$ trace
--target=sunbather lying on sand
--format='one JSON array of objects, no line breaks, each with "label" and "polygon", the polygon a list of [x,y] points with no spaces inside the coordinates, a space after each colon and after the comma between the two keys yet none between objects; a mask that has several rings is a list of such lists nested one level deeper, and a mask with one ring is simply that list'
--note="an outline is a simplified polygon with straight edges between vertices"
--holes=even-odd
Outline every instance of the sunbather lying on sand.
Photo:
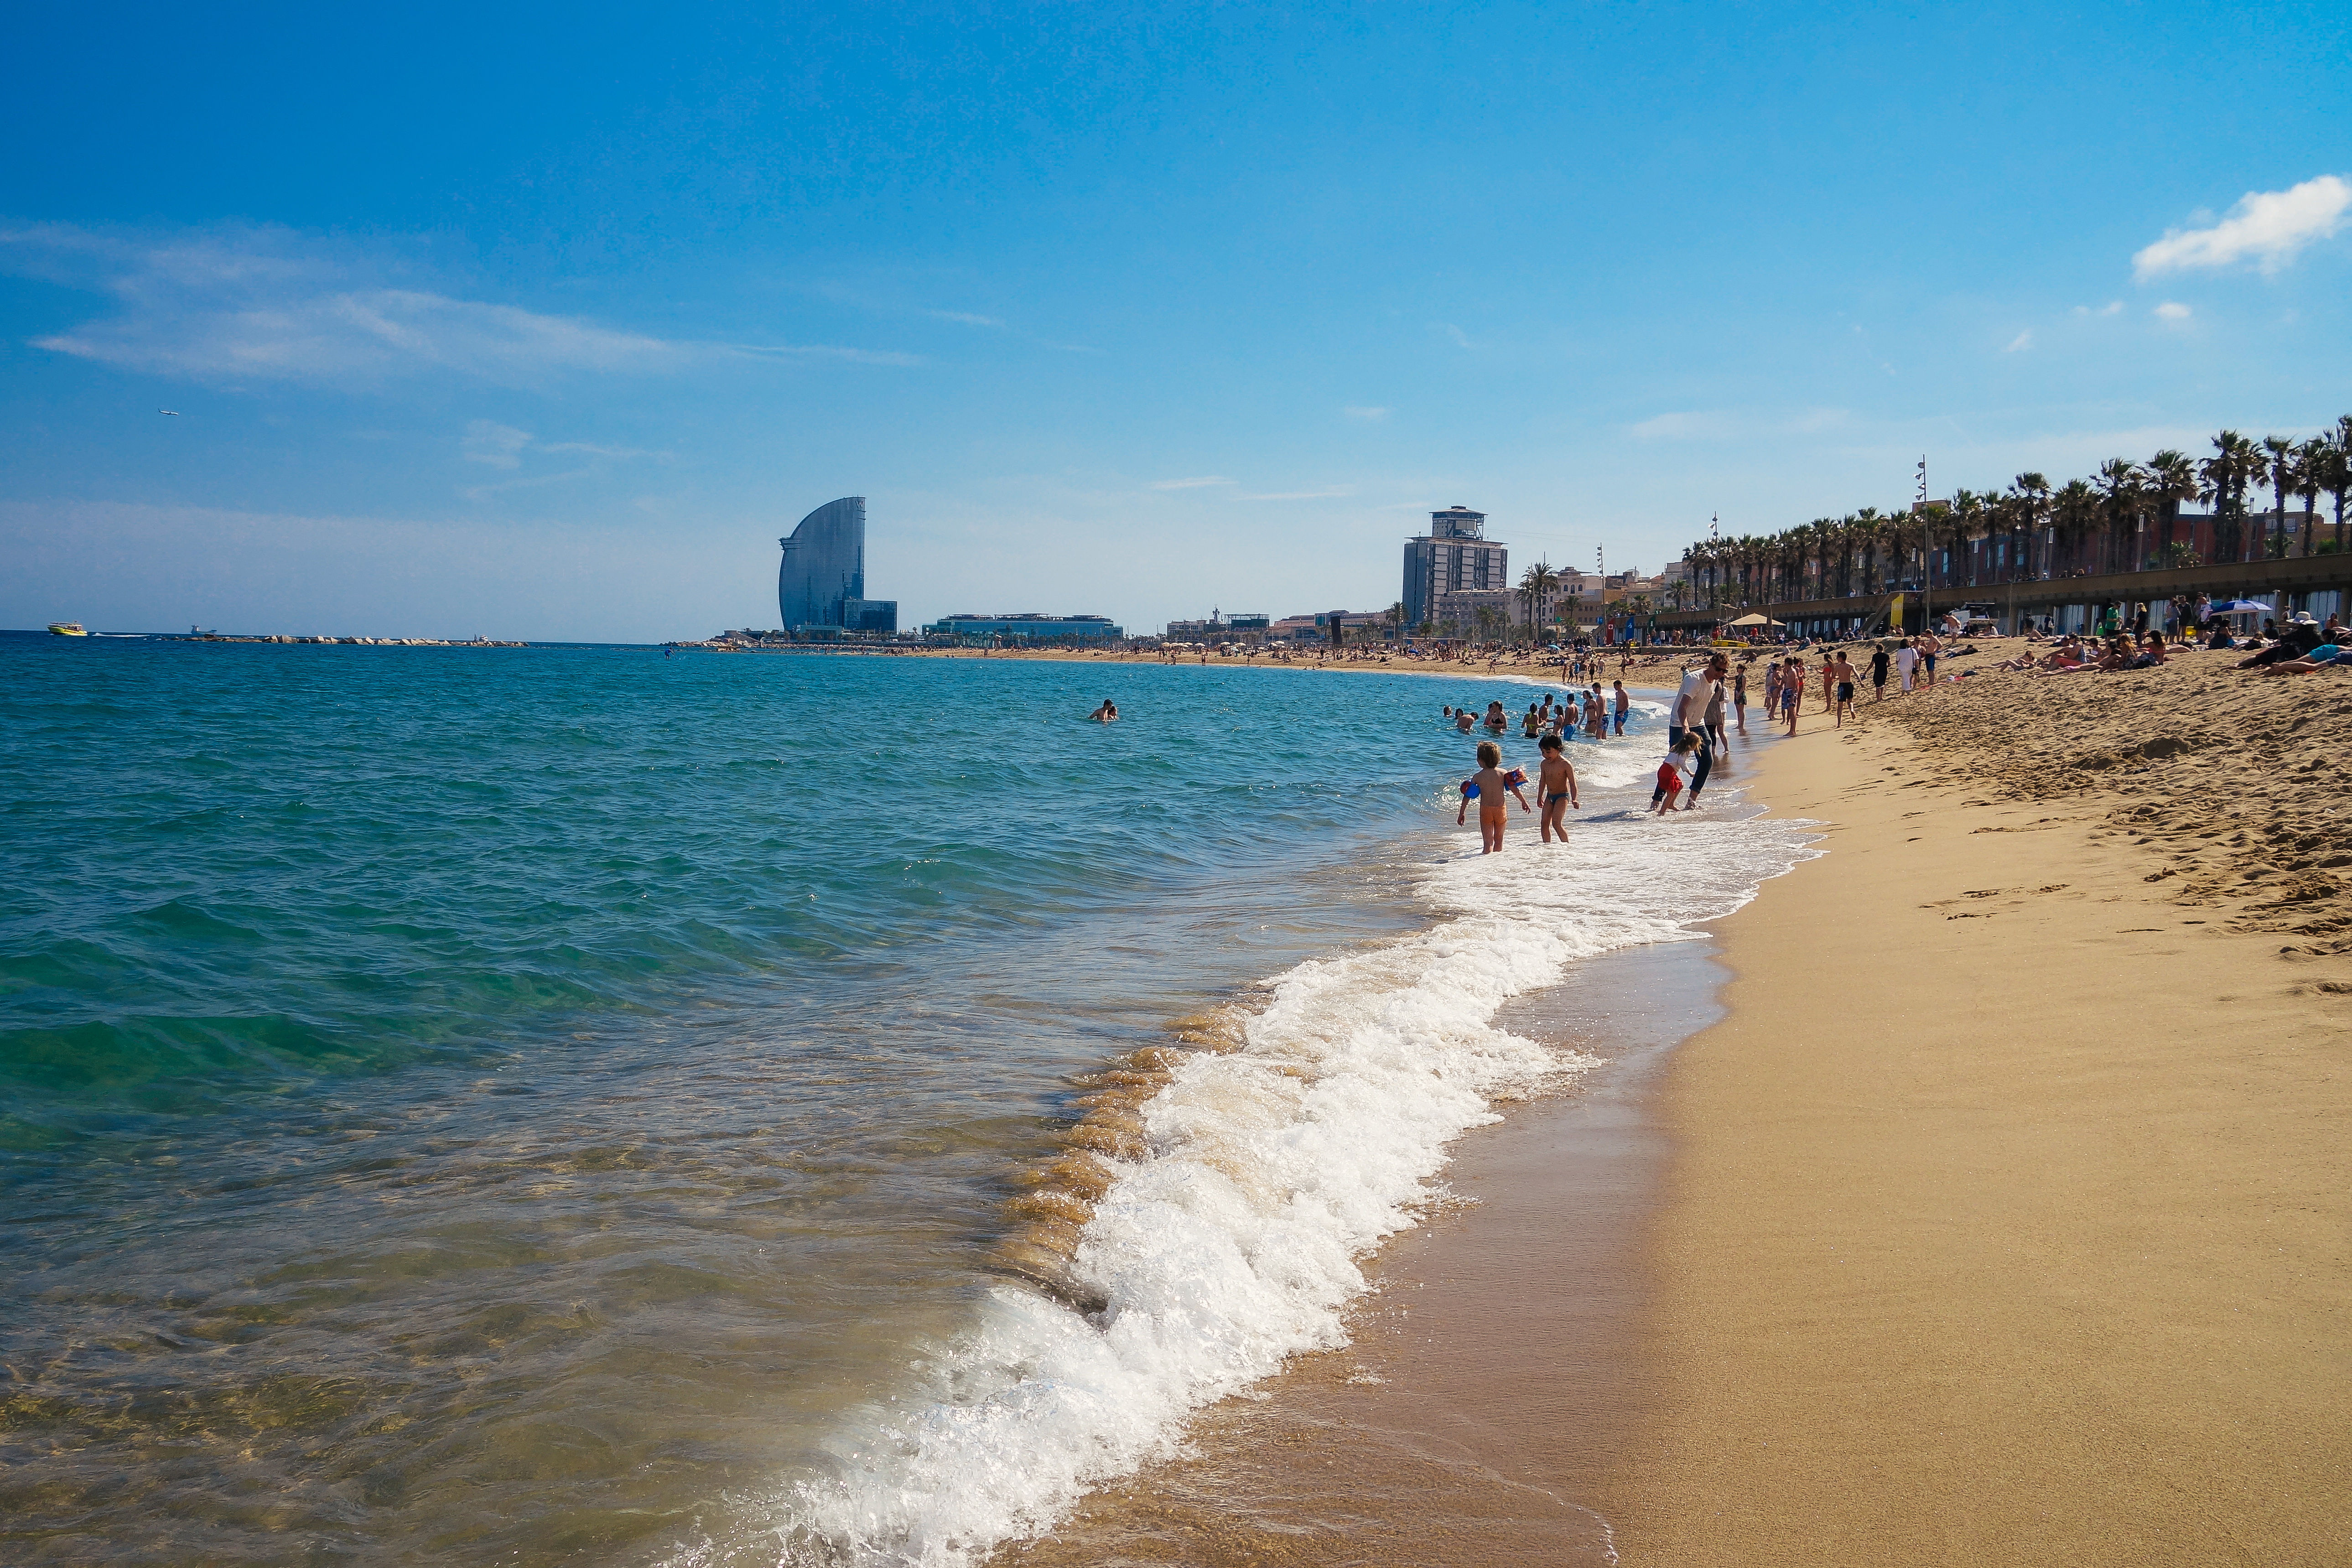
[{"label": "sunbather lying on sand", "polygon": [[2322,668],[2352,669],[2352,647],[2333,644],[2322,644],[2313,648],[2308,654],[2263,667],[2259,672],[2265,675],[2288,675],[2305,673]]}]

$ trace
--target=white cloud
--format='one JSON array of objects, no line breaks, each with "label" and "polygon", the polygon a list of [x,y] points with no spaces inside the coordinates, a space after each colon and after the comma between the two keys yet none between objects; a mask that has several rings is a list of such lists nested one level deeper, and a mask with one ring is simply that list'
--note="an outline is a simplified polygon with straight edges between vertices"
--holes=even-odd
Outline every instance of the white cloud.
[{"label": "white cloud", "polygon": [[397,376],[441,372],[514,385],[571,374],[667,374],[726,357],[817,355],[873,363],[914,363],[904,354],[826,345],[744,345],[669,340],[404,284],[415,268],[390,252],[374,253],[278,229],[233,226],[156,235],[93,231],[61,224],[0,229],[0,268],[113,297],[114,314],[33,341],[36,347],[124,368],[215,383],[267,380],[368,385]]},{"label": "white cloud", "polygon": [[2164,301],[2154,308],[2153,314],[2168,322],[2179,322],[2188,321],[2193,315],[2190,307],[2176,301]]},{"label": "white cloud", "polygon": [[1253,501],[1271,501],[1299,500],[1344,497],[1354,493],[1351,487],[1338,488],[1302,491],[1244,494],[1237,499]]},{"label": "white cloud", "polygon": [[466,500],[478,501],[501,493],[541,487],[591,477],[599,471],[592,466],[557,472],[520,478],[487,484],[462,488],[458,493]]},{"label": "white cloud", "polygon": [[530,444],[530,433],[486,419],[470,421],[460,446],[464,459],[504,469],[513,469],[520,465],[520,453]]},{"label": "white cloud", "polygon": [[1371,422],[1384,421],[1392,410],[1386,406],[1348,405],[1342,411],[1349,418]]},{"label": "white cloud", "polygon": [[2221,221],[2208,227],[2168,230],[2166,236],[2134,256],[2135,273],[2143,279],[2178,270],[2225,268],[2252,258],[2265,274],[2277,271],[2311,243],[2337,234],[2352,209],[2352,184],[2336,175],[2323,175],[2279,192],[2249,192]]},{"label": "white cloud", "polygon": [[1433,327],[1446,335],[1456,346],[1466,350],[1475,349],[1477,345],[1473,342],[1460,327],[1452,323],[1433,323]]},{"label": "white cloud", "polygon": [[1634,424],[1629,427],[1630,434],[1640,439],[1681,439],[1718,433],[1721,424],[1720,416],[1710,413],[1696,412],[1669,412]]},{"label": "white cloud", "polygon": [[1002,329],[1006,324],[1000,319],[980,314],[940,310],[927,310],[924,313],[936,319],[968,325],[997,329]]},{"label": "white cloud", "polygon": [[895,351],[877,351],[835,345],[755,344],[707,345],[719,352],[755,357],[828,357],[863,363],[904,366],[922,363],[921,357]]},{"label": "white cloud", "polygon": [[1171,479],[1153,482],[1149,488],[1158,491],[1171,491],[1231,485],[1236,482],[1231,479],[1220,476],[1202,476]]},{"label": "white cloud", "polygon": [[2031,348],[2033,343],[2033,333],[2029,329],[2021,331],[2007,344],[2004,353],[2014,353]]},{"label": "white cloud", "polygon": [[2112,317],[2122,313],[2125,309],[2124,301],[2115,300],[2096,309],[2084,305],[2079,305],[2074,308],[2073,314],[2077,317]]}]

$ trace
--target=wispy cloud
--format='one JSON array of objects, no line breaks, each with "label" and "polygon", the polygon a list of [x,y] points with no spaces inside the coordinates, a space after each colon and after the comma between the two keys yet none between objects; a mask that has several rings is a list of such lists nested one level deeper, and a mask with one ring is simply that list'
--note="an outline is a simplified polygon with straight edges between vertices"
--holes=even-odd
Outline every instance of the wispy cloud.
[{"label": "wispy cloud", "polygon": [[935,319],[972,326],[1003,330],[1006,323],[1000,319],[985,315],[940,310],[927,310],[923,313]]},{"label": "wispy cloud", "polygon": [[2176,301],[2164,301],[2154,308],[2153,314],[2168,323],[2179,323],[2189,320],[2193,312],[2188,305]]},{"label": "wispy cloud", "polygon": [[2135,274],[2143,279],[2175,271],[2220,268],[2252,259],[2265,274],[2277,271],[2313,242],[2336,235],[2352,211],[2352,184],[2336,175],[2323,175],[2279,192],[2249,192],[2220,221],[2204,227],[2168,230],[2164,237],[2135,253]]},{"label": "wispy cloud", "polygon": [[816,355],[891,365],[915,363],[910,355],[828,345],[734,344],[671,340],[412,285],[415,268],[396,257],[273,228],[234,226],[158,234],[97,231],[61,224],[0,228],[0,268],[113,297],[114,313],[33,341],[36,347],[128,369],[215,383],[270,380],[350,385],[438,372],[508,384],[533,384],[572,374],[671,374],[722,358]]},{"label": "wispy cloud", "polygon": [[1157,491],[1171,491],[1232,485],[1237,481],[1223,476],[1201,476],[1156,481],[1148,488]]},{"label": "wispy cloud", "polygon": [[590,477],[598,471],[591,466],[559,472],[520,478],[481,485],[463,488],[459,492],[466,500],[478,501],[498,494],[521,489],[531,489]]},{"label": "wispy cloud", "polygon": [[835,345],[814,344],[735,344],[709,345],[726,353],[752,357],[794,358],[799,357],[826,357],[863,363],[904,366],[922,363],[920,356],[892,351],[878,351]]},{"label": "wispy cloud", "polygon": [[459,494],[470,500],[480,500],[496,494],[588,477],[603,472],[611,461],[646,458],[667,461],[668,453],[575,441],[537,443],[530,432],[488,419],[470,420],[458,444],[462,459],[502,470],[520,470],[529,454],[585,456],[589,463],[560,473],[536,474],[459,489]]},{"label": "wispy cloud", "polygon": [[2093,317],[2106,318],[2121,314],[2125,309],[2124,301],[2115,300],[2095,309],[2086,305],[2079,305],[2074,308],[2073,314],[2077,317],[2088,318]]},{"label": "wispy cloud", "polygon": [[1689,411],[1665,413],[1631,425],[1628,432],[1638,439],[1686,438],[1721,433],[1724,422],[1720,416],[1705,412]]},{"label": "wispy cloud", "polygon": [[1339,498],[1354,494],[1352,486],[1286,492],[1249,493],[1240,495],[1237,499],[1252,501],[1281,501]]},{"label": "wispy cloud", "polygon": [[1347,405],[1342,412],[1349,418],[1370,422],[1384,421],[1392,411],[1389,406]]},{"label": "wispy cloud", "polygon": [[1440,322],[1432,324],[1433,329],[1441,332],[1458,347],[1468,350],[1477,347],[1459,326],[1452,323]]},{"label": "wispy cloud", "polygon": [[2020,353],[2032,347],[2034,342],[2032,331],[2029,329],[2021,331],[2007,344],[2003,352],[2007,353]]},{"label": "wispy cloud", "polygon": [[486,419],[478,419],[470,422],[460,442],[461,455],[466,460],[504,469],[520,468],[521,452],[530,444],[531,433]]}]

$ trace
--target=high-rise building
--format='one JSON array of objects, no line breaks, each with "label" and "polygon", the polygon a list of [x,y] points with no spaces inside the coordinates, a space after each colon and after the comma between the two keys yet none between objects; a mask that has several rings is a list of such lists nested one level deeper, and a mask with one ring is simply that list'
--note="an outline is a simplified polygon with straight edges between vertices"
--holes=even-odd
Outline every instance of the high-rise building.
[{"label": "high-rise building", "polygon": [[834,500],[809,513],[789,537],[779,540],[783,551],[779,574],[779,603],[782,629],[793,634],[837,635],[845,631],[897,631],[897,602],[865,598],[863,565],[866,503],[862,496]]},{"label": "high-rise building", "polygon": [[1433,513],[1430,532],[1406,542],[1402,595],[1408,626],[1417,626],[1432,616],[1438,595],[1463,591],[1507,589],[1511,586],[1507,573],[1507,547],[1482,536],[1486,515],[1459,505]]}]

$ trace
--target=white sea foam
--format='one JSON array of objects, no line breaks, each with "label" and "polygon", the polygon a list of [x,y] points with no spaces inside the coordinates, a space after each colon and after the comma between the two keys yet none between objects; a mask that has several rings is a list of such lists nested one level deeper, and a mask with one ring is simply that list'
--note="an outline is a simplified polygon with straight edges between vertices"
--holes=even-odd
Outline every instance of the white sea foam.
[{"label": "white sea foam", "polygon": [[1421,933],[1342,956],[1303,963],[1276,979],[1239,1051],[1192,1057],[1143,1110],[1150,1153],[1126,1166],[1086,1227],[1073,1272],[1101,1290],[1108,1308],[1090,1319],[1015,1286],[993,1290],[976,1327],[938,1358],[929,1405],[901,1418],[873,1414],[840,1434],[837,1474],[778,1497],[754,1540],[706,1541],[677,1563],[971,1563],[1001,1542],[1046,1530],[1087,1489],[1172,1449],[1189,1413],[1267,1376],[1293,1353],[1345,1342],[1344,1308],[1366,1288],[1359,1262],[1426,1204],[1453,1139],[1496,1116],[1493,1101],[1569,1080],[1595,1064],[1494,1027],[1506,999],[1557,982],[1570,962],[1633,944],[1685,939],[1811,853],[1803,826],[1738,810],[1661,819],[1643,816],[1655,750],[1631,739],[1573,751],[1587,801],[1569,850],[1544,850],[1522,825],[1504,856],[1450,853],[1419,879],[1437,922]]}]

